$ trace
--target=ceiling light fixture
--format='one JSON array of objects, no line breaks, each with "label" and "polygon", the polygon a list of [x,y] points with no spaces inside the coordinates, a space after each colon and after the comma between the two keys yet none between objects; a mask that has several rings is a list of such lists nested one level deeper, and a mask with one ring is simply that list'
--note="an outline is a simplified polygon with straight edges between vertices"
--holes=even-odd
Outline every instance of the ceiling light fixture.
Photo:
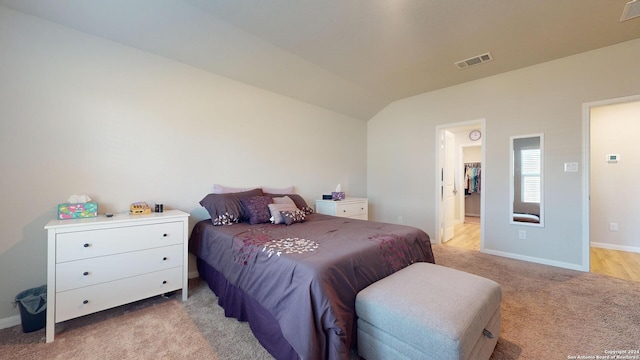
[{"label": "ceiling light fixture", "polygon": [[640,17],[640,1],[636,0],[633,0],[626,3],[621,17],[620,22],[626,21],[636,17]]},{"label": "ceiling light fixture", "polygon": [[476,65],[490,61],[494,60],[493,59],[490,53],[486,53],[477,56],[460,61],[456,62],[455,64],[458,69],[463,69]]}]

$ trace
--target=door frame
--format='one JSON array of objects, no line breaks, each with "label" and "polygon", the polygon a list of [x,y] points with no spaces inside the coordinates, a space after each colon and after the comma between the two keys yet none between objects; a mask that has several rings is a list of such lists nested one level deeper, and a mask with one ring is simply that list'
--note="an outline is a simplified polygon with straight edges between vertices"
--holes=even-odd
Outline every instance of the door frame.
[{"label": "door frame", "polygon": [[[443,155],[441,149],[441,136],[444,130],[448,130],[460,128],[479,128],[482,134],[481,151],[481,158],[483,169],[483,174],[486,170],[486,158],[485,158],[487,138],[486,127],[486,120],[482,118],[480,119],[445,124],[436,126],[435,137],[435,167],[434,171],[435,179],[435,209],[434,213],[437,237],[435,244],[442,244],[444,215],[442,212],[443,206],[442,202],[443,200],[440,195],[441,175],[441,171],[443,163]],[[480,193],[480,251],[483,253],[484,249],[485,209],[486,186],[485,185]],[[457,143],[453,150],[460,148]],[[486,185],[486,181],[483,178],[483,184]]]}]

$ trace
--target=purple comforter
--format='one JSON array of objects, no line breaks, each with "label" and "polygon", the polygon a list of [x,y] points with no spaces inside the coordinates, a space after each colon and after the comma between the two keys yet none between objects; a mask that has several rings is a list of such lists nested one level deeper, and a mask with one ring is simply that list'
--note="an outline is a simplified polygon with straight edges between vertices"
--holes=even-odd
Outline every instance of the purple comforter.
[{"label": "purple comforter", "polygon": [[310,214],[305,223],[297,223],[289,226],[268,224],[252,225],[242,223],[229,226],[213,226],[209,220],[198,223],[191,234],[190,251],[217,270],[232,284],[236,286],[267,309],[279,324],[283,336],[295,350],[301,359],[347,359],[350,348],[355,340],[355,312],[354,307],[356,294],[365,287],[415,262],[434,262],[429,236],[424,231],[412,227],[314,214]]}]

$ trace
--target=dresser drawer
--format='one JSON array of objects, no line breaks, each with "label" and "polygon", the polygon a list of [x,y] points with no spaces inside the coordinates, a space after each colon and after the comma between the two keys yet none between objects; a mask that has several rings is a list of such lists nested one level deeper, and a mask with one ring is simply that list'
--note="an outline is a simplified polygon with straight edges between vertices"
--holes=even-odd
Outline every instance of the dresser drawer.
[{"label": "dresser drawer", "polygon": [[347,217],[354,217],[360,215],[367,215],[367,202],[361,202],[359,203],[351,203],[337,204],[336,212],[336,216]]},{"label": "dresser drawer", "polygon": [[55,322],[59,322],[110,308],[153,296],[179,289],[183,286],[182,283],[183,267],[174,268],[100,284],[63,292],[56,294]]},{"label": "dresser drawer", "polygon": [[144,274],[166,269],[182,266],[183,262],[183,245],[173,245],[169,246],[100,257],[60,263],[56,265],[56,292],[60,292],[101,283]]},{"label": "dresser drawer", "polygon": [[109,255],[151,248],[177,244],[183,244],[183,222],[169,222],[167,223],[120,227],[116,228],[62,233],[56,235],[56,263]]}]

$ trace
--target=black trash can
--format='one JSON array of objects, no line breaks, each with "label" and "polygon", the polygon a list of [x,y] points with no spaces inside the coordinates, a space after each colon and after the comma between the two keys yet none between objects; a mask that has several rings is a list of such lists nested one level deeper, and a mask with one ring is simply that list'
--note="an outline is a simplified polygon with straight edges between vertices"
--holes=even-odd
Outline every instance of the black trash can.
[{"label": "black trash can", "polygon": [[42,286],[26,290],[20,293],[16,296],[15,301],[19,306],[23,332],[26,333],[37,331],[45,327],[46,323],[47,285],[42,285]]}]

